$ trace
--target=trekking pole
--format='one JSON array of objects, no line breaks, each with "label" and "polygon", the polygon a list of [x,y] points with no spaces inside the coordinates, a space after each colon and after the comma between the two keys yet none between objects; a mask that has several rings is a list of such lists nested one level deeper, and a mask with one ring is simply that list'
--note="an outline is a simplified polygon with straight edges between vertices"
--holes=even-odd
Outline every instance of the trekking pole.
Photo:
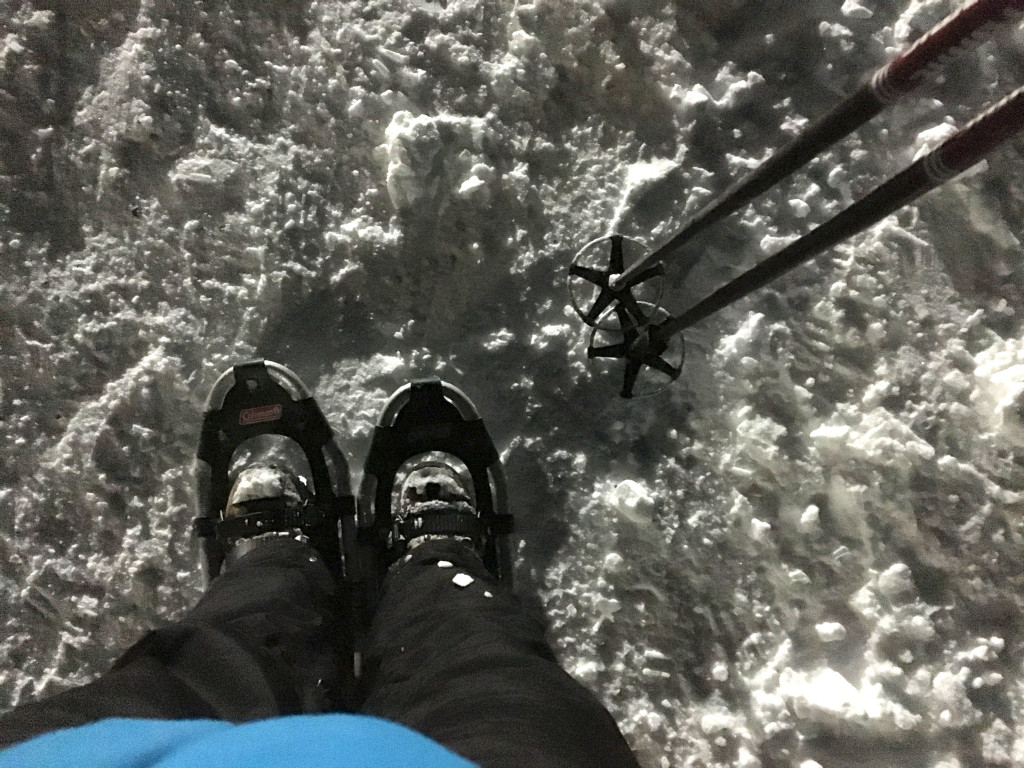
[{"label": "trekking pole", "polygon": [[874,72],[861,87],[803,133],[702,209],[686,223],[681,231],[663,246],[627,269],[612,264],[604,271],[590,269],[585,271],[575,264],[570,268],[570,275],[595,283],[601,289],[591,309],[580,313],[586,323],[595,326],[597,315],[614,302],[621,302],[633,286],[662,272],[655,267],[696,235],[739,209],[772,187],[918,87],[925,74],[941,64],[986,26],[1005,21],[1024,12],[1024,0],[974,0],[941,22],[894,59]]},{"label": "trekking pole", "polygon": [[676,379],[681,369],[668,363],[662,357],[670,338],[756,290],[849,237],[860,232],[973,166],[1004,142],[1024,128],[1024,86],[991,108],[937,148],[842,212],[727,284],[680,315],[638,327],[637,320],[624,310],[618,313],[624,339],[624,343],[594,348],[592,338],[587,357],[624,357],[627,362],[627,373],[622,395],[631,398],[633,385],[642,366],[650,366]]}]

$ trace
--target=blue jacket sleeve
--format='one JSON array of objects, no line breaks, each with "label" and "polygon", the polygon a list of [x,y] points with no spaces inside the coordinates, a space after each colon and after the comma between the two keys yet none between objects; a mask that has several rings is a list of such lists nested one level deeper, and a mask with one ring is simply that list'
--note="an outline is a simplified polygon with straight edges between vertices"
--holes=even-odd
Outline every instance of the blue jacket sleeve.
[{"label": "blue jacket sleeve", "polygon": [[237,725],[211,720],[157,720],[111,719],[84,726],[50,733],[12,747],[0,753],[0,768],[193,768],[206,765],[227,768],[472,768],[473,764],[418,733],[397,724],[368,716],[334,714],[285,717]]}]

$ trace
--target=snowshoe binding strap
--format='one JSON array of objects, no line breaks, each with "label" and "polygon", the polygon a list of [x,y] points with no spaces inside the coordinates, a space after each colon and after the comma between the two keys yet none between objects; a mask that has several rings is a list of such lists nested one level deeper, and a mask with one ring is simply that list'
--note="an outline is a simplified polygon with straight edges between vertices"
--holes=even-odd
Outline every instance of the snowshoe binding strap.
[{"label": "snowshoe binding strap", "polygon": [[199,536],[213,536],[225,547],[229,547],[239,540],[277,531],[299,530],[303,532],[317,530],[322,526],[339,524],[339,515],[337,509],[319,507],[314,503],[308,503],[298,507],[288,507],[284,499],[263,499],[244,503],[248,513],[218,521],[207,518],[197,518],[195,528]]},{"label": "snowshoe binding strap", "polygon": [[512,530],[511,515],[495,516],[488,522],[461,512],[434,511],[421,514],[410,515],[403,520],[396,522],[396,528],[401,537],[407,541],[417,537],[429,535],[462,536],[478,541],[484,541],[488,538],[510,534]]},{"label": "snowshoe binding strap", "polygon": [[[347,461],[333,438],[333,431],[314,398],[296,374],[284,366],[270,361],[256,360],[231,367],[215,383],[205,408],[196,469],[200,514],[193,527],[202,540],[209,578],[218,575],[230,542],[246,536],[299,527],[314,542],[331,571],[342,576],[344,562],[355,563],[355,506],[350,487]],[[239,517],[222,520],[230,489],[229,469],[234,451],[247,440],[263,434],[281,435],[294,441],[305,454],[312,476],[314,502],[298,510],[260,508]],[[343,559],[338,534],[339,521],[346,550],[354,556]]]}]

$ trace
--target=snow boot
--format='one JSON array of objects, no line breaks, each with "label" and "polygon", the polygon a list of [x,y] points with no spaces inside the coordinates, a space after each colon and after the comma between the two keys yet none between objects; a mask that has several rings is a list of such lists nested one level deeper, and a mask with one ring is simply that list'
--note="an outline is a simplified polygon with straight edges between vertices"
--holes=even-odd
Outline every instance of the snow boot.
[{"label": "snow boot", "polygon": [[455,456],[437,451],[407,461],[397,473],[395,484],[398,496],[393,535],[396,540],[404,542],[408,551],[425,541],[446,538],[464,542],[482,554],[483,531],[473,499],[472,481],[468,469]]},{"label": "snow boot", "polygon": [[[311,542],[309,532],[303,529],[304,520],[308,517],[308,507],[315,503],[314,496],[303,478],[275,465],[256,462],[247,466],[238,475],[231,489],[223,515],[224,522],[233,521],[224,527],[221,532],[227,547],[226,562],[238,559],[262,542],[281,537],[291,538],[307,543]],[[272,528],[267,529],[267,519],[264,513],[274,513],[276,519]]]}]

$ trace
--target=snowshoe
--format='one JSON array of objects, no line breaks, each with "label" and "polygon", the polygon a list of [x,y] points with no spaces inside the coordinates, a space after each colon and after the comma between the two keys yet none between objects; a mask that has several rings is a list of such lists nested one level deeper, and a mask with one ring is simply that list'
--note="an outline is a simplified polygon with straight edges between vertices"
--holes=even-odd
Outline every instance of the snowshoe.
[{"label": "snowshoe", "polygon": [[[338,579],[355,580],[344,568],[356,560],[355,502],[351,493],[348,464],[321,409],[299,377],[287,367],[270,361],[257,360],[233,366],[217,380],[207,401],[197,455],[196,475],[200,515],[194,520],[194,531],[202,539],[207,578],[218,576],[230,547],[238,540],[274,531],[298,529],[306,536]],[[266,504],[244,515],[225,516],[231,485],[232,458],[243,443],[261,435],[279,435],[294,441],[305,456],[311,474],[313,497],[301,504]]]},{"label": "snowshoe", "polygon": [[[508,539],[513,527],[513,517],[508,511],[506,482],[499,455],[470,398],[454,386],[437,378],[409,383],[395,392],[382,409],[365,463],[358,501],[359,535],[366,576],[380,584],[389,566],[404,555],[415,535],[448,535],[473,539],[489,572],[511,588],[512,556]],[[414,472],[429,463],[431,454],[444,454],[457,459],[467,477],[467,485],[476,514],[455,513],[417,516],[415,520],[405,519],[396,507],[407,488],[401,485],[403,469]],[[370,589],[368,612],[372,613],[374,589]]]}]

